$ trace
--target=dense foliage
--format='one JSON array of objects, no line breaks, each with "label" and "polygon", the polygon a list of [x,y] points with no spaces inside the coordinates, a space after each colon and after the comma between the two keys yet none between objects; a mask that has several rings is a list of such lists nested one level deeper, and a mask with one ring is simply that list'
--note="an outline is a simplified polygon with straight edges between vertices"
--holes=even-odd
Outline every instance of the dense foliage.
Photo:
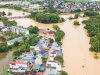
[{"label": "dense foliage", "polygon": [[12,26],[17,25],[17,22],[13,20],[14,21],[9,21],[8,18],[4,17],[1,18],[1,19],[4,25],[7,26]]},{"label": "dense foliage", "polygon": [[65,33],[61,30],[57,30],[55,34],[56,39],[54,39],[58,42],[60,42],[63,37],[64,37]]},{"label": "dense foliage", "polygon": [[4,43],[0,43],[0,52],[4,52],[8,51],[8,46],[5,44]]},{"label": "dense foliage", "polygon": [[12,14],[12,12],[8,12],[8,16],[11,16]]},{"label": "dense foliage", "polygon": [[61,71],[61,75],[68,75],[68,73],[64,71]]},{"label": "dense foliage", "polygon": [[74,25],[80,25],[78,21],[74,21]]},{"label": "dense foliage", "polygon": [[55,59],[56,60],[62,64],[63,64],[64,60],[62,56],[56,56]]},{"label": "dense foliage", "polygon": [[33,35],[29,37],[29,44],[32,46],[34,46],[38,43],[39,39],[36,34],[33,34]]},{"label": "dense foliage", "polygon": [[80,16],[79,15],[77,12],[74,17],[74,19],[76,19]]},{"label": "dense foliage", "polygon": [[58,30],[60,29],[58,25],[53,25],[53,29]]},{"label": "dense foliage", "polygon": [[6,40],[7,39],[3,36],[0,36],[0,40],[5,42]]},{"label": "dense foliage", "polygon": [[37,13],[39,14],[32,13],[31,16],[28,17],[32,18],[41,23],[53,23],[64,22],[64,18],[60,18],[58,15],[54,14],[49,14]]},{"label": "dense foliage", "polygon": [[36,26],[29,26],[28,29],[30,34],[35,33],[36,34],[39,30],[40,29]]},{"label": "dense foliage", "polygon": [[84,15],[89,16],[94,16],[99,15],[99,13],[94,11],[86,11],[85,10]]},{"label": "dense foliage", "polygon": [[87,22],[85,27],[88,31],[88,36],[91,37],[90,40],[91,47],[90,48],[91,51],[100,52],[100,15],[95,16],[91,17],[90,18]]}]

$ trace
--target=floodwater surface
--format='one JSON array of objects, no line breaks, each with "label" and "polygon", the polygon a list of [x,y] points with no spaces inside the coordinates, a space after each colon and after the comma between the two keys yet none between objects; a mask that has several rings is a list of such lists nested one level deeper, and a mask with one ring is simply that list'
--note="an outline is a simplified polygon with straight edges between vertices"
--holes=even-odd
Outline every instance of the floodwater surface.
[{"label": "floodwater surface", "polygon": [[[79,21],[81,25],[79,26],[74,26],[73,23],[73,19],[72,21],[70,20],[66,20],[66,21],[62,27],[61,28],[65,33],[66,34],[64,40],[63,39],[63,44],[62,48],[63,46],[64,60],[64,66],[66,66],[62,69],[64,70],[69,73],[67,74],[70,75],[100,75],[100,59],[97,59],[99,60],[93,58],[93,52],[92,54],[89,50],[90,46],[89,43],[90,39],[87,35],[87,31],[84,29],[84,25],[82,25],[81,21],[89,18],[81,18],[81,17],[77,20]],[[68,18],[69,16],[69,15],[65,17],[65,16],[63,17]]]},{"label": "floodwater surface", "polygon": [[4,53],[0,53],[0,75],[2,75],[3,72],[7,70],[8,66],[9,60],[11,57],[13,53],[13,51],[11,51]]}]

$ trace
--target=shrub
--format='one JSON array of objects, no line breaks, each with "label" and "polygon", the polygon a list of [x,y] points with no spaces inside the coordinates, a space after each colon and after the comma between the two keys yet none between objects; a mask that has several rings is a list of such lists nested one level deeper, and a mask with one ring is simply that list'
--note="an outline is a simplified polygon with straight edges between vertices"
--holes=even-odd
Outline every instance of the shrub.
[{"label": "shrub", "polygon": [[53,29],[57,30],[60,29],[58,25],[53,25]]},{"label": "shrub", "polygon": [[68,73],[64,71],[61,71],[61,75],[68,75]]},{"label": "shrub", "polygon": [[70,20],[71,20],[74,18],[72,17],[67,18]]},{"label": "shrub", "polygon": [[74,19],[76,19],[80,16],[79,15],[77,12],[74,17]]},{"label": "shrub", "polygon": [[56,60],[62,64],[63,64],[64,61],[62,56],[56,56],[55,59]]},{"label": "shrub", "polygon": [[74,21],[74,25],[80,25],[78,21]]},{"label": "shrub", "polygon": [[94,57],[95,59],[99,59],[99,57],[95,52]]},{"label": "shrub", "polygon": [[11,16],[13,14],[10,12],[8,12],[8,16]]},{"label": "shrub", "polygon": [[87,20],[83,20],[83,21],[81,22],[85,24],[89,22]]}]

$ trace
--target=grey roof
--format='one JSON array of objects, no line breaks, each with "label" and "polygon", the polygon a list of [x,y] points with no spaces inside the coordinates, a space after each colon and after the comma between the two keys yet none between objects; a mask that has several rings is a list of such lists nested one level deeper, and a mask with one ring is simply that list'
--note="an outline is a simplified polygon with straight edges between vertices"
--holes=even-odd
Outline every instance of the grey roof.
[{"label": "grey roof", "polygon": [[52,75],[50,74],[56,75],[57,74],[57,70],[56,67],[51,67],[51,65],[49,63],[46,70],[46,75]]}]

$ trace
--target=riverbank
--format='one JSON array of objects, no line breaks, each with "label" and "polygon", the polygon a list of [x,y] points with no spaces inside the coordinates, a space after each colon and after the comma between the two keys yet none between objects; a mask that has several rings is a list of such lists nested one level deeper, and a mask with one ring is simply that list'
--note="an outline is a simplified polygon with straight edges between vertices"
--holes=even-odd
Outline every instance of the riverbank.
[{"label": "riverbank", "polygon": [[16,48],[13,49],[9,51],[4,53],[0,53],[0,75],[4,74],[2,73],[5,72],[5,70],[7,70],[10,58],[12,57],[13,53]]}]

